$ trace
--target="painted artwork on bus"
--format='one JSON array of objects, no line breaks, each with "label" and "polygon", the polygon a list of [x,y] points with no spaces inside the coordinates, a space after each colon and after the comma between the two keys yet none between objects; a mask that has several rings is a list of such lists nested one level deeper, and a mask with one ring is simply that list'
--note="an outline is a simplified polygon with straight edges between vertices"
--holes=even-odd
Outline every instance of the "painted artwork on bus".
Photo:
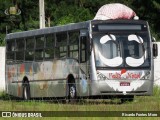
[{"label": "painted artwork on bus", "polygon": [[[28,80],[44,80],[61,79],[66,79],[69,74],[71,73],[76,77],[74,78],[78,78],[79,70],[79,65],[77,61],[73,59],[69,59],[67,60],[57,60],[42,62],[26,63],[14,65],[11,65],[7,66],[7,79],[11,81],[22,81],[25,75],[30,79]],[[19,72],[14,72],[17,70]]]}]

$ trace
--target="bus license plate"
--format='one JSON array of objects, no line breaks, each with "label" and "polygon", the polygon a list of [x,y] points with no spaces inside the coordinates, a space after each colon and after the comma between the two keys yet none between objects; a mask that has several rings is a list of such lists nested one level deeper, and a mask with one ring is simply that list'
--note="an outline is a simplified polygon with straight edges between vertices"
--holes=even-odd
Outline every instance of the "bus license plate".
[{"label": "bus license plate", "polygon": [[120,86],[130,86],[130,82],[120,82]]}]

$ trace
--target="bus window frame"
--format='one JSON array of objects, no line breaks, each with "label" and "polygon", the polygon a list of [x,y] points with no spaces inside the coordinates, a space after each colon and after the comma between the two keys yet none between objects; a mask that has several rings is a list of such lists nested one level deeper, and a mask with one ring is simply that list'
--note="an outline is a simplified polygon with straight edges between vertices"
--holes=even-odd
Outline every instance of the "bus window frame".
[{"label": "bus window frame", "polygon": [[[45,35],[38,35],[40,36],[35,36],[34,39],[35,39],[34,52],[34,61],[43,61],[44,60],[44,56],[45,44],[45,38],[46,40]],[[42,50],[43,57],[40,58],[42,59],[37,59],[37,58],[36,54],[38,50],[39,51]],[[39,47],[40,46],[37,47],[38,44],[37,44],[39,40],[40,39],[43,38],[43,46]],[[38,58],[39,58],[39,57],[38,56]]]},{"label": "bus window frame", "polygon": [[[55,42],[55,57],[53,58],[58,59],[63,59],[68,57],[68,31],[64,31],[66,32],[61,32],[55,33],[55,39],[56,37]],[[56,42],[58,41],[57,38],[57,33],[59,35],[66,34],[66,40],[65,38],[66,42],[65,41],[66,45],[60,45],[64,42]],[[61,57],[60,54],[63,53],[61,54],[65,53],[66,55],[63,57]],[[63,47],[63,51],[60,51],[60,47]],[[57,54],[56,54],[56,50],[58,50],[58,54]],[[64,49],[66,46],[66,51],[64,51]],[[56,55],[57,55],[59,56],[57,57]],[[63,40],[63,39],[62,38],[62,40]]]},{"label": "bus window frame", "polygon": [[[45,39],[44,47],[44,60],[48,61],[47,60],[55,59],[55,41],[56,37],[55,39],[55,33],[49,33],[51,34],[46,34],[44,35]],[[52,46],[50,46],[48,47],[46,43],[47,43],[46,40],[47,42],[47,37],[50,36],[54,39],[53,40],[52,42],[53,42]],[[48,58],[46,56],[45,58],[45,54],[47,50],[53,50],[53,56]]]},{"label": "bus window frame", "polygon": [[[36,41],[35,36],[31,36],[33,37],[27,37],[25,39],[25,56],[24,61],[26,62],[30,62],[33,61],[31,62],[35,61],[35,43]],[[27,43],[27,39],[29,39],[32,38],[34,41],[34,45],[32,49],[29,48],[28,50],[27,45],[28,47]],[[26,53],[29,52],[33,52],[33,60],[26,60]]]},{"label": "bus window frame", "polygon": [[[89,45],[88,40],[88,36],[80,36],[80,43],[79,41],[80,50],[79,48],[80,54],[80,58],[79,62],[81,63],[85,63],[87,61],[88,57],[88,51],[87,53],[88,49],[88,43]],[[83,62],[82,57],[82,48],[84,51],[85,53],[85,60]],[[83,39],[85,44],[85,48],[83,49],[82,47],[82,37],[85,37],[85,39]]]},{"label": "bus window frame", "polygon": [[[6,54],[6,59],[7,63],[14,63],[15,61],[15,59],[16,55],[15,57],[16,47],[15,49],[16,45],[16,41],[15,43],[16,40],[14,39],[10,39],[12,40],[9,40],[5,43],[7,43],[6,53],[7,55]],[[14,47],[13,45],[14,49],[10,51],[8,51],[9,46],[8,48],[8,43],[7,42],[14,42]],[[8,59],[8,53],[13,53],[13,59]],[[11,49],[12,49],[12,48],[11,47]]]},{"label": "bus window frame", "polygon": [[[74,59],[77,59],[75,60],[79,61],[80,55],[79,50],[80,52],[80,43],[79,45],[80,37],[80,30],[76,30],[72,31],[68,31],[68,57]],[[72,44],[74,43],[70,44],[72,43],[70,42],[74,40],[69,39],[72,37],[70,37],[71,35],[71,34],[75,33],[79,35],[75,36],[78,38],[77,44]],[[77,52],[78,56],[77,58],[76,58],[73,56],[74,52]],[[78,48],[76,50],[74,49],[74,45],[77,45]],[[70,47],[73,46],[73,48],[71,51]],[[72,54],[72,55],[70,54],[71,52]],[[75,42],[75,39],[74,41]]]},{"label": "bus window frame", "polygon": [[[25,61],[25,57],[26,43],[25,38],[17,38],[19,39],[15,39],[15,48],[16,46],[15,55],[15,60],[17,63],[20,62],[24,62]],[[20,41],[20,40],[24,42],[24,46],[21,48],[24,48],[19,50],[17,42]],[[17,60],[17,54],[18,52],[22,52],[23,54],[23,59],[19,60]]]}]

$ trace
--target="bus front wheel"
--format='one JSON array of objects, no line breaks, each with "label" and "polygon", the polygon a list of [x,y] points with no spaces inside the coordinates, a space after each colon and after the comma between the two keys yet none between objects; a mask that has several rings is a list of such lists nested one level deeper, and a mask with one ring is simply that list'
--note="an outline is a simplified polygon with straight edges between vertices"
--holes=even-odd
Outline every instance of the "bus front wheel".
[{"label": "bus front wheel", "polygon": [[23,87],[23,99],[26,100],[30,100],[30,87],[28,82],[24,82]]}]

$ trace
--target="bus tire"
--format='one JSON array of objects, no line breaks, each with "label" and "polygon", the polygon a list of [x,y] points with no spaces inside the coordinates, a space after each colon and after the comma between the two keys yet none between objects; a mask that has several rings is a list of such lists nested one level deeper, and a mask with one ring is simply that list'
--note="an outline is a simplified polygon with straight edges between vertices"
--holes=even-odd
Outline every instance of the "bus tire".
[{"label": "bus tire", "polygon": [[121,103],[124,103],[128,101],[128,102],[132,102],[134,99],[134,95],[129,95],[127,96],[123,96],[121,99]]},{"label": "bus tire", "polygon": [[69,87],[68,91],[69,89],[68,93],[68,97],[69,103],[76,103],[77,99],[76,87],[75,84],[72,83],[67,86]]},{"label": "bus tire", "polygon": [[29,82],[25,81],[23,84],[23,100],[30,100],[30,87]]}]

